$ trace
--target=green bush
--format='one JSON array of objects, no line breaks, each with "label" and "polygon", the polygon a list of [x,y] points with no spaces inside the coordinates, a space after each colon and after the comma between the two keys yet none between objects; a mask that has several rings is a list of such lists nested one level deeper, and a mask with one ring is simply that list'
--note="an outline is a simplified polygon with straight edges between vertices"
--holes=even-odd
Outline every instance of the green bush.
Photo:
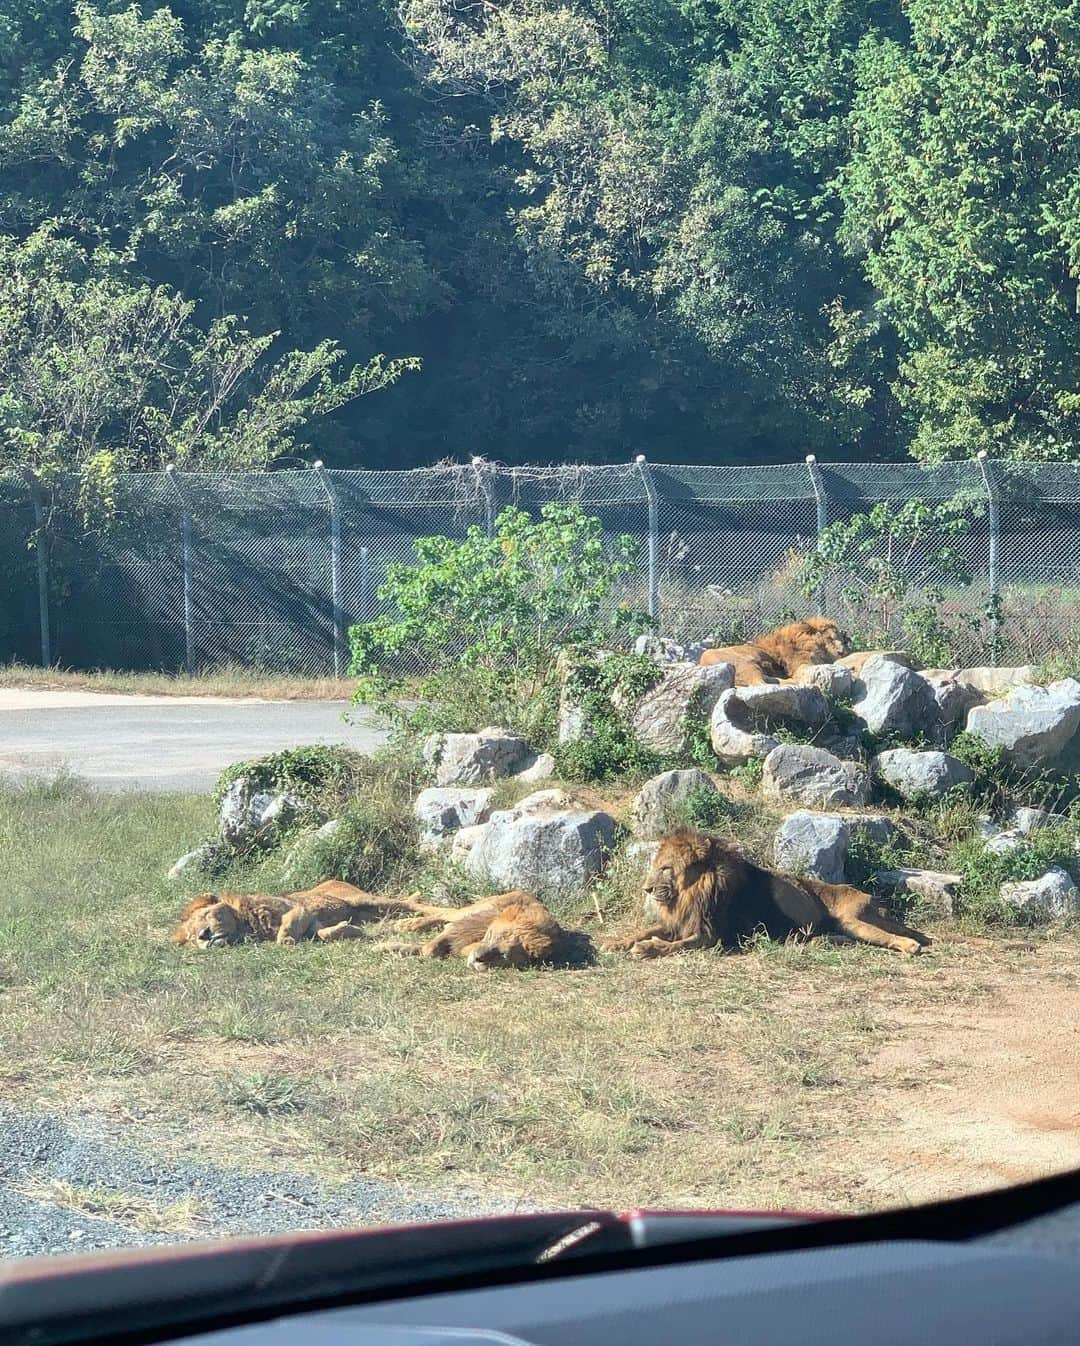
[{"label": "green bush", "polygon": [[[436,730],[473,731],[493,722],[523,733],[538,747],[553,738],[557,708],[559,659],[567,652],[583,652],[618,644],[650,627],[647,616],[614,599],[620,582],[636,570],[637,542],[627,534],[605,542],[601,521],[574,504],[546,503],[538,521],[514,506],[498,514],[491,537],[481,527],[471,527],[463,541],[440,536],[417,540],[418,563],[390,566],[379,594],[388,612],[351,630],[351,672],[360,679],[354,699],[379,710],[393,725],[407,733]],[[416,672],[416,686],[408,687],[406,674]],[[401,704],[408,689],[411,705]]]},{"label": "green bush", "polygon": [[639,778],[657,773],[673,763],[664,755],[640,744],[631,727],[632,708],[661,678],[661,669],[647,656],[615,655],[603,660],[585,660],[570,670],[567,679],[567,694],[580,707],[586,730],[581,738],[557,745],[554,753],[558,775],[569,781],[599,782],[620,778]]},{"label": "green bush", "polygon": [[1003,924],[1025,924],[1028,917],[1000,900],[998,893],[1002,883],[1038,879],[1054,866],[1071,871],[1076,870],[1078,859],[1076,845],[1080,831],[1076,823],[1071,822],[1039,829],[1027,834],[1021,843],[1012,849],[999,853],[987,850],[982,838],[972,837],[958,844],[950,856],[949,867],[963,877],[958,894],[958,912],[990,923]]},{"label": "green bush", "polygon": [[337,808],[356,795],[374,771],[372,758],[342,746],[310,745],[270,754],[261,758],[232,764],[222,771],[215,786],[214,803],[219,804],[228,787],[241,776],[250,779],[257,790],[273,793],[288,792],[304,800],[328,816],[333,815]]}]

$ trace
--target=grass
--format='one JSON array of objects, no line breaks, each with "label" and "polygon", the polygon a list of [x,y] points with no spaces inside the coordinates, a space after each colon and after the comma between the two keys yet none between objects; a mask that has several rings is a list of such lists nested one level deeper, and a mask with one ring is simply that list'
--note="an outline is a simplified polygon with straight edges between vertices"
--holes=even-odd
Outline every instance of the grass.
[{"label": "grass", "polygon": [[193,1197],[162,1205],[128,1192],[121,1192],[102,1185],[82,1186],[57,1179],[35,1179],[25,1183],[20,1189],[21,1193],[33,1200],[72,1210],[90,1218],[106,1219],[143,1233],[193,1233],[205,1222],[205,1205]]},{"label": "grass", "polygon": [[[171,860],[205,834],[212,812],[205,798],[91,795],[69,780],[0,790],[0,1090],[14,1104],[138,1119],[131,1135],[152,1148],[256,1169],[284,1165],[332,1177],[359,1171],[430,1185],[446,1182],[556,1203],[858,1207],[887,1200],[846,1156],[867,1125],[888,1132],[888,1107],[875,1092],[876,1060],[904,1007],[949,1006],[988,998],[1009,955],[945,947],[932,959],[908,962],[860,946],[756,944],[741,957],[709,952],[642,965],[608,954],[593,968],[476,976],[461,964],[385,958],[367,941],[339,945],[249,946],[207,955],[171,947],[167,933],[190,886],[165,879]],[[638,879],[619,867],[611,881],[570,915],[597,935],[630,915]],[[265,860],[260,869],[230,876],[231,885],[253,887],[273,877]],[[67,1201],[108,1207],[100,1192],[70,1190]],[[123,1217],[178,1219],[176,1211]]]},{"label": "grass", "polygon": [[330,677],[306,677],[262,672],[238,665],[228,664],[200,671],[192,676],[153,671],[97,670],[75,670],[56,667],[41,667],[14,662],[0,665],[0,688],[72,690],[165,696],[197,696],[278,700],[349,700],[355,689],[355,681]]}]

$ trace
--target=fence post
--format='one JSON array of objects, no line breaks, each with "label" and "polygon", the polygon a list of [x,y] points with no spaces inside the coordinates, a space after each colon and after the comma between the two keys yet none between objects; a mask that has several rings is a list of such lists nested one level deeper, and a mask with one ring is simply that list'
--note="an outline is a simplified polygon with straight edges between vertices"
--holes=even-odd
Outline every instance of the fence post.
[{"label": "fence post", "polygon": [[977,458],[988,502],[989,550],[988,561],[989,614],[992,634],[991,647],[991,661],[995,667],[999,659],[1000,629],[1001,624],[999,562],[1000,530],[999,501],[991,463],[986,450],[979,450]]},{"label": "fence post", "polygon": [[188,676],[194,676],[193,592],[192,583],[192,564],[191,518],[186,498],[180,484],[174,463],[165,468],[167,478],[178,496],[181,506],[182,560],[184,607],[185,650],[185,669]]},{"label": "fence post", "polygon": [[340,679],[343,675],[344,653],[344,625],[341,598],[341,527],[339,502],[322,461],[317,459],[314,466],[328,499],[330,508],[331,556],[331,588],[333,619],[333,658],[334,676]]},{"label": "fence post", "polygon": [[471,466],[475,469],[479,486],[484,498],[485,520],[486,535],[491,539],[495,534],[495,514],[492,484],[492,475],[497,472],[499,468],[493,466],[480,456],[473,456],[471,460]]},{"label": "fence post", "polygon": [[[816,505],[816,530],[818,541],[828,526],[828,501],[822,477],[814,454],[808,454],[805,460],[814,493]],[[823,582],[817,593],[818,609],[823,615],[827,615],[827,585]]]},{"label": "fence post", "polygon": [[30,489],[34,508],[35,522],[35,542],[41,659],[43,667],[50,667],[52,662],[51,653],[50,620],[48,589],[48,567],[46,526],[45,513],[40,484],[36,475],[29,469],[24,469],[24,475]]},{"label": "fence post", "polygon": [[656,632],[659,633],[660,619],[658,562],[659,529],[658,520],[658,501],[655,487],[645,455],[639,454],[635,459],[646,495],[648,504],[648,547],[647,554],[648,576],[648,612]]}]

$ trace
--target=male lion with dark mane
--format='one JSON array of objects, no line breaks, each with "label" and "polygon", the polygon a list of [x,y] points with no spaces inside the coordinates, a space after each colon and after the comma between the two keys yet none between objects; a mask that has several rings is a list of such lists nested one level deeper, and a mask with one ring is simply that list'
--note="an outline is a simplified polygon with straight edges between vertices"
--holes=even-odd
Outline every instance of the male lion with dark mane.
[{"label": "male lion with dark mane", "polygon": [[402,915],[423,909],[414,898],[378,897],[343,881],[327,880],[310,889],[284,895],[220,893],[203,893],[192,898],[182,912],[180,922],[172,936],[174,942],[204,949],[236,944],[246,940],[290,944],[306,938],[334,941],[359,938],[364,933],[359,927],[391,915]]},{"label": "male lion with dark mane", "polygon": [[765,683],[791,677],[804,665],[833,662],[847,653],[850,643],[847,636],[834,621],[821,615],[778,628],[745,644],[704,650],[698,662],[705,666],[731,662],[735,670],[735,684],[741,686]]},{"label": "male lion with dark mane", "polygon": [[375,946],[388,952],[432,958],[463,957],[471,969],[478,970],[506,967],[522,968],[527,966],[566,960],[579,936],[563,929],[543,904],[528,892],[517,890],[479,900],[462,908],[431,906],[422,908],[423,914],[403,923],[403,929],[419,932],[442,928],[442,933],[425,945],[391,943]]},{"label": "male lion with dark mane", "polygon": [[605,942],[606,950],[629,951],[634,958],[645,959],[716,945],[733,948],[756,931],[763,931],[771,938],[835,934],[914,956],[933,941],[926,934],[883,915],[868,894],[848,885],[826,883],[770,871],[747,860],[730,845],[689,829],[679,829],[661,840],[644,888],[645,915],[655,923],[631,936]]}]

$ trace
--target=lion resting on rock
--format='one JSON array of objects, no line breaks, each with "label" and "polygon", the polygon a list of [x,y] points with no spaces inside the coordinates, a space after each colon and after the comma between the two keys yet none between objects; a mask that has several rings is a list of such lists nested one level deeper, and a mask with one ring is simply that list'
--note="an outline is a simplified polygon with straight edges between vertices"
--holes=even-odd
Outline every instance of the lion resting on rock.
[{"label": "lion resting on rock", "polygon": [[281,896],[265,894],[204,893],[191,898],[172,937],[177,944],[191,944],[203,950],[248,941],[290,944],[309,937],[327,941],[361,938],[360,925],[377,921],[389,915],[401,915],[424,909],[414,898],[378,897],[343,881],[327,880],[310,889]]},{"label": "lion resting on rock", "polygon": [[728,662],[734,666],[736,686],[754,685],[791,677],[804,665],[830,663],[846,654],[849,647],[848,638],[835,622],[825,617],[818,616],[781,627],[744,644],[705,650],[700,656],[699,664],[705,666]]},{"label": "lion resting on rock", "polygon": [[521,968],[562,959],[572,938],[571,932],[565,931],[539,900],[527,892],[516,890],[483,899],[462,908],[431,906],[421,908],[423,914],[404,923],[403,928],[417,932],[441,928],[443,932],[424,946],[394,943],[375,946],[388,952],[441,959],[453,955],[465,958],[469,967],[476,970],[505,967]]},{"label": "lion resting on rock", "polygon": [[629,937],[605,942],[606,950],[629,951],[634,958],[645,959],[711,946],[737,947],[741,940],[762,929],[771,938],[836,934],[910,955],[919,954],[932,940],[926,935],[880,913],[870,896],[851,886],[821,882],[766,870],[745,859],[730,845],[689,829],[679,829],[662,839],[644,887],[644,911],[653,924]]}]

